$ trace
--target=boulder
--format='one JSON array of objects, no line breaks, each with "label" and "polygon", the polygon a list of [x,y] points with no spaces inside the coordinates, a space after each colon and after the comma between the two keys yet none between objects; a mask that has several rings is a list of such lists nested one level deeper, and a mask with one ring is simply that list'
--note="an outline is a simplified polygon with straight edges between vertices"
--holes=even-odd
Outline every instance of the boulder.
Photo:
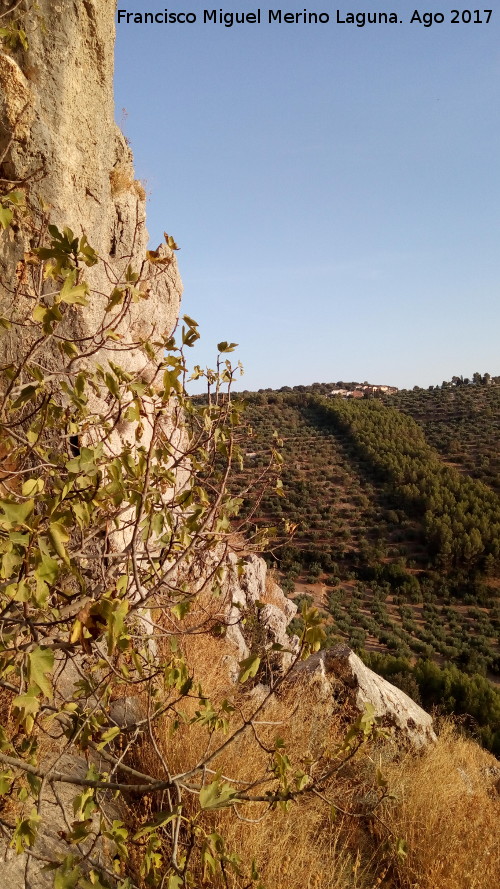
[{"label": "boulder", "polygon": [[435,740],[432,717],[401,690],[368,668],[354,652],[346,645],[340,644],[331,649],[318,652],[296,666],[293,672],[296,678],[303,677],[317,686],[322,698],[335,697],[340,683],[346,691],[348,700],[362,713],[368,701],[374,706],[376,715],[384,725],[391,726],[415,748],[420,748]]}]

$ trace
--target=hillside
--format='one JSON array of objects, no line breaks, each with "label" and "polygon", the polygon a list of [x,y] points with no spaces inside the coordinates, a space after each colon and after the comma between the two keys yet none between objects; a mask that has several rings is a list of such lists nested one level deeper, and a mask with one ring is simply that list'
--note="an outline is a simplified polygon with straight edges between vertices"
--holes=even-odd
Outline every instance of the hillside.
[{"label": "hillside", "polygon": [[[215,371],[194,371],[208,384],[205,401],[190,399],[185,390],[189,348],[200,338],[196,321],[179,313],[181,286],[172,235],[157,250],[147,250],[144,188],[135,180],[129,146],[113,122],[113,3],[109,0],[70,4],[13,0],[0,13],[0,78],[5,89],[0,106],[0,510],[0,857],[4,889],[376,889],[488,889],[500,883],[500,769],[494,757],[445,719],[434,719],[409,697],[367,667],[347,645],[330,646],[337,637],[365,644],[375,665],[417,698],[445,700],[477,719],[485,743],[495,750],[497,698],[484,674],[496,671],[493,627],[496,572],[496,493],[442,464],[411,417],[383,403],[333,404],[312,393],[253,402],[256,435],[239,425],[241,411],[226,393],[237,373],[227,358],[234,344],[219,342]],[[402,658],[375,660],[382,643],[376,620],[362,640],[354,635],[375,611],[403,646],[404,602],[411,601],[416,625],[447,600],[449,624],[467,603],[471,637],[483,631],[481,646],[464,648],[469,674]],[[291,432],[285,432],[285,484],[289,492],[302,481],[294,503],[271,495],[260,501],[271,425],[279,426],[285,405]],[[297,524],[296,540],[264,562],[251,523],[252,515],[260,525],[275,514]],[[289,590],[305,588],[331,612],[327,635],[316,607],[298,611],[275,581],[278,566]],[[234,484],[248,488],[244,503],[228,488],[240,441],[248,464]],[[416,480],[407,480],[404,447],[411,434]],[[450,514],[450,502],[463,512],[461,528]],[[385,451],[376,435],[383,425]],[[302,521],[305,503],[314,508]]]},{"label": "hillside", "polygon": [[[500,618],[499,583],[500,501],[498,497],[498,432],[500,425],[500,385],[492,384],[447,385],[427,391],[417,389],[379,397],[358,398],[324,397],[333,384],[242,394],[247,404],[248,430],[242,446],[247,455],[240,484],[265,465],[274,432],[279,436],[284,465],[282,477],[283,497],[271,492],[260,503],[255,520],[282,528],[281,546],[268,555],[289,595],[300,601],[308,596],[328,613],[330,639],[345,639],[380,671],[391,676],[426,705],[440,704],[452,712],[468,713],[486,745],[500,752],[499,638]],[[434,681],[421,675],[424,662]],[[295,532],[287,541],[284,526]],[[477,687],[473,693],[469,685],[473,679]],[[474,705],[482,696],[489,702]]]},{"label": "hillside", "polygon": [[449,384],[443,388],[436,387],[426,390],[417,388],[411,391],[402,391],[393,397],[392,405],[411,416],[422,426],[429,444],[436,448],[446,461],[475,478],[481,479],[498,493],[500,492],[500,454],[499,450],[500,430],[500,385],[455,385]]}]

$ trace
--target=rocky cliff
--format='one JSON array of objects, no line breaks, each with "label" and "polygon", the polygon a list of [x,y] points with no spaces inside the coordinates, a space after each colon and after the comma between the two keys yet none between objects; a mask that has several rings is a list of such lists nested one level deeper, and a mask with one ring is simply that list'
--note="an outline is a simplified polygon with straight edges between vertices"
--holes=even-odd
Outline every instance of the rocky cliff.
[{"label": "rocky cliff", "polygon": [[[29,300],[20,298],[19,285],[25,254],[38,245],[46,219],[60,228],[68,225],[77,236],[84,234],[103,261],[88,274],[94,292],[92,304],[75,332],[82,336],[93,336],[100,327],[105,303],[115,283],[122,280],[128,264],[138,271],[144,262],[148,237],[145,222],[145,191],[135,179],[130,148],[114,121],[113,95],[114,0],[63,0],[59,2],[22,0],[0,8],[0,27],[12,28],[12,39],[4,40],[0,52],[0,160],[1,192],[19,188],[25,192],[28,212],[18,215],[14,226],[0,244],[0,314],[11,313],[14,303],[17,320],[29,319],[32,308]],[[148,302],[132,305],[120,328],[125,344],[171,332],[177,320],[182,287],[174,253],[165,244],[161,251],[167,262],[148,266]],[[121,351],[121,362],[129,369],[147,371],[144,355],[136,350]],[[11,349],[15,354],[20,342],[14,332],[11,338]],[[114,348],[108,343],[99,354],[100,361]]]}]

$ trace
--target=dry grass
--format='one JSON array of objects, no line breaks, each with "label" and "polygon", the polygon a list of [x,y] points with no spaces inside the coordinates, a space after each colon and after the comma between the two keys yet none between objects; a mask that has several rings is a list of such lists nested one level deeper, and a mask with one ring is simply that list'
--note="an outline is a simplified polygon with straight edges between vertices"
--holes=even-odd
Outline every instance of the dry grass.
[{"label": "dry grass", "polygon": [[[346,811],[359,812],[374,795],[375,773],[380,765],[395,799],[376,812],[378,817],[330,817],[330,808],[314,795],[308,795],[284,812],[259,803],[240,805],[236,812],[226,808],[204,816],[205,828],[220,831],[230,850],[237,850],[244,863],[256,860],[265,889],[422,889],[496,889],[500,884],[500,797],[495,786],[500,770],[494,759],[474,743],[458,735],[450,725],[445,725],[436,744],[420,755],[401,751],[393,741],[376,741],[336,776],[325,793]],[[277,734],[283,738],[294,769],[305,768],[312,761],[321,772],[329,753],[344,736],[346,720],[341,704],[336,713],[308,685],[290,687],[277,698],[271,699],[257,718],[256,731],[262,744],[272,747]],[[249,728],[211,764],[211,768],[236,781],[250,782],[260,775],[261,782],[254,792],[264,792],[274,786],[267,753],[259,745]],[[215,734],[207,745],[207,733],[198,726],[184,726],[173,738],[165,736],[163,746],[174,771],[186,769],[201,755],[216,748],[225,736]],[[204,651],[198,650],[198,668],[206,656],[216,672],[220,640],[203,639]],[[408,850],[407,858],[398,857],[394,852],[396,838],[405,839]],[[233,699],[242,714],[249,715],[249,699],[233,695]],[[223,877],[210,879],[214,889],[225,889]],[[213,779],[212,773],[205,774],[206,783]]]},{"label": "dry grass", "polygon": [[[246,866],[255,858],[267,889],[373,889],[384,864],[380,851],[380,842],[361,830],[359,819],[343,818],[331,819],[329,805],[310,794],[307,799],[291,806],[287,813],[279,809],[270,811],[268,805],[261,803],[241,804],[236,810],[224,809],[203,816],[204,829],[220,831],[229,850],[237,851]],[[308,687],[296,685],[270,700],[255,721],[255,728],[261,747],[250,727],[212,762],[204,780],[209,784],[216,770],[242,788],[259,778],[259,784],[250,791],[259,794],[276,787],[276,781],[269,767],[271,759],[263,746],[272,748],[278,735],[283,738],[294,769],[306,769],[311,762],[318,762],[317,769],[324,766],[328,752],[342,739],[344,733],[343,720]],[[216,749],[226,736],[217,732],[209,739],[207,731],[198,725],[182,726],[172,738],[165,722],[162,746],[173,773],[190,768],[199,758]],[[204,678],[204,688],[214,678],[221,692],[233,691],[231,697],[236,709],[234,728],[257,706],[260,698],[237,693],[217,678],[216,662],[220,655],[221,641],[204,637],[197,640],[204,646],[196,651],[197,666],[212,664]],[[351,778],[367,771],[362,760],[359,767],[351,766],[348,774],[336,780],[335,797],[340,806],[355,807],[366,795],[366,788]],[[226,889],[222,875],[211,879],[210,886]],[[154,752],[149,748],[142,753],[154,758]],[[245,885],[230,879],[229,886]],[[194,710],[194,705],[183,707],[184,711]]]},{"label": "dry grass", "polygon": [[[493,759],[473,742],[459,737],[449,725],[444,728],[437,744],[421,755],[407,753],[402,758],[392,746],[369,750],[330,787],[329,796],[351,812],[373,792],[375,766],[380,762],[391,791],[397,798],[380,814],[385,826],[376,819],[338,818],[332,822],[327,808],[321,800],[311,796],[294,805],[289,813],[271,811],[258,823],[241,822],[228,811],[220,812],[215,824],[233,849],[238,849],[244,861],[256,856],[266,889],[363,889],[374,889],[377,885],[391,889],[493,889],[500,886],[500,799],[494,783],[499,770]],[[305,758],[318,756],[326,735],[331,743],[340,736],[338,718],[327,720],[314,710],[314,702],[304,696],[288,725],[280,729],[290,751],[302,750],[302,756],[294,756],[297,764]],[[264,765],[248,734],[222,767],[232,773],[238,772],[248,778]],[[405,839],[408,851],[406,859],[394,854],[395,838]],[[242,816],[256,819],[256,805],[240,810]],[[238,757],[246,765],[238,769]]]},{"label": "dry grass", "polygon": [[[320,800],[311,798],[305,806],[295,806],[290,813],[272,812],[257,825],[221,818],[217,827],[234,848],[238,849],[244,860],[255,858],[259,866],[262,880],[267,889],[372,889],[380,872],[384,869],[383,861],[379,861],[355,823],[338,822],[330,820],[324,804]],[[223,882],[214,885],[223,887]]]},{"label": "dry grass", "polygon": [[[324,794],[343,810],[363,817],[338,816],[332,821],[328,804],[309,793],[284,812],[260,802],[203,814],[201,823],[208,830],[217,830],[224,838],[229,850],[236,851],[247,866],[255,858],[265,889],[496,889],[500,884],[500,796],[497,789],[500,767],[491,755],[444,723],[436,744],[419,754],[404,751],[392,740],[377,739],[367,746],[332,779]],[[252,792],[261,793],[277,787],[265,747],[272,748],[278,734],[283,739],[294,770],[311,768],[314,775],[322,774],[355,714],[348,711],[340,695],[336,705],[321,698],[320,688],[305,680],[284,686],[256,717],[255,732],[249,727],[211,763],[203,779],[209,784],[217,771],[241,788],[259,778]],[[187,637],[183,641],[190,669],[214,702],[228,697],[236,707],[233,728],[237,728],[259,703],[261,690],[250,694],[230,683],[224,659],[232,651],[222,638],[206,633]],[[173,773],[189,769],[227,738],[218,731],[211,736],[200,724],[182,725],[172,737],[167,719],[159,732],[160,745]],[[380,768],[395,798],[369,815],[370,805],[376,797],[376,771]],[[161,771],[157,753],[146,743],[140,755],[146,768]],[[209,880],[214,889],[247,885],[242,881],[220,875]],[[395,850],[398,837],[406,841],[407,857],[398,857]],[[195,698],[181,707],[188,716],[194,714],[199,703]],[[188,796],[185,811],[196,810],[196,800]],[[274,588],[270,585],[265,598],[272,597]],[[205,885],[197,872],[198,885]]]},{"label": "dry grass", "polygon": [[385,816],[388,824],[408,844],[408,858],[398,866],[398,885],[407,889],[489,889],[500,886],[500,797],[495,785],[500,769],[495,759],[473,742],[458,735],[449,724],[443,727],[438,742],[421,757],[407,757],[401,762],[391,764],[384,770],[399,801]]},{"label": "dry grass", "polygon": [[110,179],[112,195],[115,196],[125,192],[131,192],[137,196],[140,200],[146,200],[146,191],[142,182],[134,179],[131,170],[125,167],[119,167],[112,170],[110,174]]}]

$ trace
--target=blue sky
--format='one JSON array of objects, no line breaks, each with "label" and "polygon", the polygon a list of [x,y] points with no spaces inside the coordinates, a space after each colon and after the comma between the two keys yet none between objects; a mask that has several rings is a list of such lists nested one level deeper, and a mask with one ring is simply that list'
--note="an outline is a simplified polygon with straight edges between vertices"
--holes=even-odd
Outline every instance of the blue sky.
[{"label": "blue sky", "polygon": [[[436,2],[421,6],[445,13],[445,22],[428,28],[409,21],[416,6],[401,1],[393,5],[403,24],[368,24],[363,28],[335,22],[336,13],[356,12],[356,4],[309,6],[308,11],[328,12],[331,22],[321,25],[266,23],[268,6],[261,6],[263,23],[227,27],[202,22],[204,5],[184,0],[168,10],[196,12],[196,24],[123,24],[117,27],[116,66],[116,116],[133,146],[137,176],[147,181],[149,230],[154,247],[170,232],[182,248],[178,256],[184,287],[183,310],[200,322],[202,340],[193,360],[213,367],[217,341],[234,340],[246,372],[237,388],[253,389],[339,380],[366,380],[406,387],[435,384],[456,374],[471,376],[475,370],[499,375],[500,281],[499,184],[500,136],[500,8],[494,10],[489,24],[450,24],[450,9]],[[132,11],[164,11],[165,3],[148,0],[120,0],[118,7]],[[248,13],[259,8],[243,0],[222,9]],[[391,12],[390,8],[370,1],[364,9]],[[303,11],[303,4],[289,3],[282,11]]]}]

